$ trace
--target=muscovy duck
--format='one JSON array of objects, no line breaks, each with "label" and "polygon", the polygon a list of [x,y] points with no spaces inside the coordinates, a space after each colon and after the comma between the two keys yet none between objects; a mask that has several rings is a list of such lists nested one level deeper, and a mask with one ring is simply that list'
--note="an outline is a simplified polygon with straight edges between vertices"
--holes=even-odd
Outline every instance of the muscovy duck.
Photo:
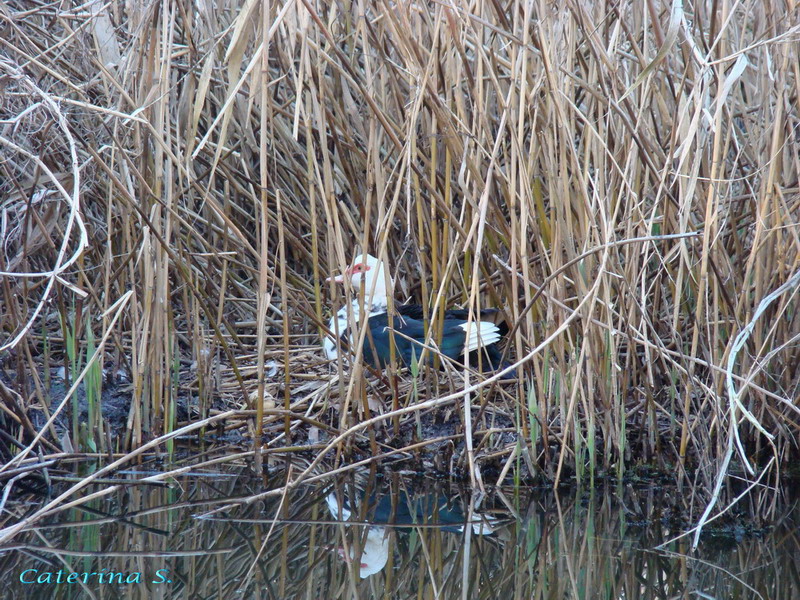
[{"label": "muscovy duck", "polygon": [[[338,283],[350,282],[357,296],[360,286],[364,286],[364,307],[368,321],[368,329],[364,344],[364,362],[374,368],[383,368],[390,362],[391,345],[394,344],[396,359],[401,366],[410,367],[413,361],[421,360],[427,336],[427,328],[421,306],[395,304],[391,321],[388,311],[386,273],[382,261],[370,255],[359,255],[342,275],[328,279]],[[441,341],[437,347],[436,338],[428,341],[429,349],[425,354],[427,364],[433,364],[436,346],[439,353],[458,364],[462,364],[466,345],[471,367],[491,371],[499,369],[503,365],[497,344],[509,329],[504,322],[496,323],[500,316],[500,311],[493,309],[480,310],[479,316],[468,323],[469,311],[464,309],[445,310],[441,333]],[[331,332],[340,336],[343,347],[355,350],[357,343],[358,324],[361,320],[361,307],[357,297],[350,306],[344,306],[331,319],[329,327]],[[326,336],[323,344],[327,357],[332,360],[338,357],[339,345],[333,336]],[[348,310],[352,315],[352,321],[356,326],[353,336],[350,332]]]}]

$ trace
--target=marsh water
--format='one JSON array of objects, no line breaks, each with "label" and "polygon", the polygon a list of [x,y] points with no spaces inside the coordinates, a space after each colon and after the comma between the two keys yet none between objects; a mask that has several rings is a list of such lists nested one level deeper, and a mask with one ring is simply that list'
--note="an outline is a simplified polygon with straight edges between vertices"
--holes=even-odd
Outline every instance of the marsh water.
[{"label": "marsh water", "polygon": [[[473,487],[402,471],[378,474],[351,470],[338,480],[323,476],[318,483],[300,484],[278,494],[279,488],[303,467],[274,465],[257,478],[249,463],[222,470],[189,471],[166,482],[143,482],[155,470],[128,471],[83,493],[108,492],[84,505],[60,511],[17,536],[12,544],[0,549],[1,598],[96,599],[221,598],[307,599],[404,598],[528,599],[637,598],[757,598],[783,600],[800,598],[800,508],[789,498],[769,527],[753,528],[750,513],[759,509],[742,501],[727,517],[710,524],[694,552],[689,537],[679,537],[690,525],[679,490],[655,482],[599,483],[592,489],[574,485],[557,490],[513,487],[473,492]],[[6,510],[21,517],[49,492],[34,485],[7,503]]]}]

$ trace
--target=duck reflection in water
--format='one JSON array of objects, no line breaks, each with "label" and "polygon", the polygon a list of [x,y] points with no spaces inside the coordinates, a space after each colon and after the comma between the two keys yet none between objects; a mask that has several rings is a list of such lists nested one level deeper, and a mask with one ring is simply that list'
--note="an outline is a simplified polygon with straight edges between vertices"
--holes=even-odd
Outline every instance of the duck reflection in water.
[{"label": "duck reflection in water", "polygon": [[[465,525],[470,524],[474,535],[491,535],[495,531],[496,519],[485,515],[473,514],[473,519],[469,523],[460,503],[442,494],[429,494],[415,495],[413,499],[403,490],[396,494],[371,495],[366,510],[366,521],[370,523],[360,559],[359,575],[362,579],[381,571],[388,562],[390,548],[387,526],[395,527],[397,532],[410,532],[413,526],[426,525],[434,525],[445,531],[456,533],[463,533]],[[335,489],[326,497],[327,505],[334,520],[343,522],[350,521],[354,509],[346,498],[340,503]],[[348,561],[352,560],[354,551],[351,547],[349,558],[345,553],[345,549],[340,547],[338,551],[339,557]]]}]

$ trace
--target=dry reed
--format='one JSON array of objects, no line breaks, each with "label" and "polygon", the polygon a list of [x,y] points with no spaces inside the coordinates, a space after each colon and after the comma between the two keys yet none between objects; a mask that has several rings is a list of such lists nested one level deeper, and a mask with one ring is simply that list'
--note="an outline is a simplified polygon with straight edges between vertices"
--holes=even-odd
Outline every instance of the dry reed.
[{"label": "dry reed", "polygon": [[[429,3],[219,2],[212,4],[175,2],[62,5],[23,0],[0,8],[2,253],[2,359],[5,415],[5,473],[17,473],[34,436],[52,449],[64,445],[50,425],[38,429],[25,416],[34,406],[48,413],[49,370],[67,362],[65,323],[85,348],[87,315],[103,345],[96,354],[105,372],[129,374],[132,402],[121,437],[85,440],[110,452],[127,452],[211,418],[224,406],[243,410],[227,424],[263,441],[266,449],[290,447],[301,430],[315,448],[349,454],[358,446],[380,456],[393,436],[432,410],[458,410],[466,448],[458,465],[480,486],[485,463],[555,482],[585,471],[622,474],[630,464],[650,464],[677,472],[678,481],[699,491],[686,502],[697,516],[734,466],[749,478],[778,482],[782,467],[797,458],[800,339],[797,277],[800,261],[798,8],[779,2],[591,2]],[[326,365],[319,346],[331,308],[353,297],[322,282],[345,267],[357,249],[368,249],[392,265],[395,300],[421,300],[432,321],[448,306],[502,306],[513,329],[508,344],[517,384],[424,369],[413,383],[407,371],[374,376],[361,365]]]}]

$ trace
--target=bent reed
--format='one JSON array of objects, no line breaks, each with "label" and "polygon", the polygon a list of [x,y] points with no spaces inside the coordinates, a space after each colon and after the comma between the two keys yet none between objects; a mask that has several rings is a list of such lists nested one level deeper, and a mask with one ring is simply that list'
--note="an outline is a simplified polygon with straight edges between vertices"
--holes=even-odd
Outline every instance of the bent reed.
[{"label": "bent reed", "polygon": [[[478,486],[516,474],[521,481],[620,476],[642,466],[670,473],[697,490],[685,502],[696,517],[719,493],[730,474],[775,484],[798,453],[800,354],[799,29],[781,2],[714,2],[494,2],[453,3],[217,2],[212,6],[178,0],[166,3],[106,3],[93,12],[25,0],[2,17],[2,265],[3,421],[15,442],[1,441],[9,478],[41,451],[45,457],[67,449],[137,456],[145,448],[172,452],[176,436],[239,431],[251,449],[311,451],[311,467],[338,452],[364,446],[377,458],[411,445],[408,456],[425,449],[426,438],[402,437],[428,419],[452,419],[456,466]],[[328,364],[321,347],[331,313],[359,292],[325,284],[361,249],[386,261],[395,280],[392,301],[421,303],[432,331],[446,308],[502,308],[510,328],[506,353],[512,378],[430,367],[375,373],[357,361]],[[78,383],[125,386],[131,400],[115,430],[99,407],[87,411],[72,394],[51,404],[50,387],[59,367],[65,367],[67,389]]]}]

